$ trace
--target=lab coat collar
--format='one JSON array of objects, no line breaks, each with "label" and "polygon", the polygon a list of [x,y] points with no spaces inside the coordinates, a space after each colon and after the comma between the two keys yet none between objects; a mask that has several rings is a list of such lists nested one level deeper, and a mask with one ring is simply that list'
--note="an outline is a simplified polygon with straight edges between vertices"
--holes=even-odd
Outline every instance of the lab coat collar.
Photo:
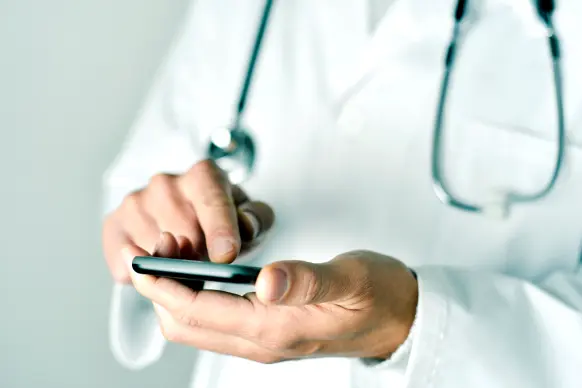
[{"label": "lab coat collar", "polygon": [[[394,54],[429,35],[444,41],[445,36],[444,32],[449,32],[448,27],[452,27],[453,20],[452,16],[455,0],[436,0],[432,1],[404,0],[395,0],[390,6],[376,28],[370,33],[369,26],[367,30],[366,39],[362,39],[361,43],[362,47],[358,52],[358,60],[337,79],[336,90],[336,101],[338,108],[342,106],[364,85],[377,69],[385,65],[390,58],[394,58]],[[360,14],[365,15],[369,12],[369,2],[362,2]]]},{"label": "lab coat collar", "polygon": [[[458,0],[395,0],[373,32],[369,34],[367,39],[362,41],[362,48],[359,52],[359,60],[339,77],[336,88],[336,106],[338,110],[373,77],[374,72],[389,65],[403,64],[397,54],[417,43],[423,41],[429,41],[441,50],[443,59],[448,41],[449,42],[454,24],[454,11]],[[465,26],[469,28],[478,22],[481,18],[509,13],[520,21],[529,34],[542,36],[547,33],[536,12],[533,0],[471,0],[469,6]],[[364,15],[369,11],[369,2],[362,2],[362,8],[359,12]]]}]

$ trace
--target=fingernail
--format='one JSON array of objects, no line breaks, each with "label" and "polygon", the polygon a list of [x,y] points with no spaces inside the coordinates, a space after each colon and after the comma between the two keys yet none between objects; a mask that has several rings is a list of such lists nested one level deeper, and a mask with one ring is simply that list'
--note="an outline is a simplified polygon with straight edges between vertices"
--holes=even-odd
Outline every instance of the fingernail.
[{"label": "fingernail", "polygon": [[224,256],[231,253],[235,250],[235,245],[233,240],[231,239],[221,237],[214,240],[211,246],[211,252],[210,252],[213,257],[219,257]]},{"label": "fingernail", "polygon": [[279,301],[286,294],[288,287],[288,277],[285,271],[277,268],[272,271],[272,282],[275,284],[271,284],[269,288],[268,286],[266,292],[266,297],[268,301],[274,302]]},{"label": "fingernail", "polygon": [[255,239],[258,235],[260,231],[260,222],[259,220],[255,214],[249,211],[243,211],[243,213],[246,218],[248,222],[248,224],[251,228],[251,239]]}]

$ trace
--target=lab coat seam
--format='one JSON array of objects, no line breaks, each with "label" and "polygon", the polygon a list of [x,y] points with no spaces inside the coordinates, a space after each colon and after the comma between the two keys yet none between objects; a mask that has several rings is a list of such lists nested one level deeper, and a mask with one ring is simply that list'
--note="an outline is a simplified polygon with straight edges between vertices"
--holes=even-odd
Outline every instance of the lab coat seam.
[{"label": "lab coat seam", "polygon": [[123,310],[136,304],[136,300],[128,300],[126,296],[127,292],[135,292],[130,286],[121,284],[114,284],[112,293],[109,318],[109,337],[110,349],[114,357],[121,365],[130,370],[141,370],[157,361],[161,357],[165,347],[165,340],[159,331],[158,326],[153,326],[149,336],[144,336],[143,339],[146,343],[136,352],[130,349],[132,345],[128,344],[126,335],[123,332],[131,326],[123,312]]},{"label": "lab coat seam", "polygon": [[[449,302],[438,288],[442,283],[444,275],[441,270],[424,268],[415,269],[418,275],[419,287],[418,326],[411,352],[409,365],[407,369],[406,378],[408,388],[419,388],[434,387],[439,369],[442,362],[442,346],[444,342],[449,319]],[[433,277],[438,278],[433,281]],[[433,286],[436,281],[437,286]]]},{"label": "lab coat seam", "polygon": [[449,311],[447,302],[443,307],[443,318],[440,323],[440,327],[438,331],[438,341],[435,347],[435,356],[431,373],[428,383],[430,384],[428,385],[434,388],[439,366],[442,360],[442,353],[440,349],[445,338],[446,328],[446,323],[448,320]]}]

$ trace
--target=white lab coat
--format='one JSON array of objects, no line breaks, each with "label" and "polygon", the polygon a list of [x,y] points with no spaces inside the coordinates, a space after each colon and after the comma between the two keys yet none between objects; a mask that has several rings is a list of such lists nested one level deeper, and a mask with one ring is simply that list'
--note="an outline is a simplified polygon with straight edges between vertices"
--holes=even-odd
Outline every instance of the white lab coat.
[{"label": "white lab coat", "polygon": [[[192,386],[196,388],[255,387],[416,387],[582,387],[582,273],[580,267],[582,229],[582,9],[580,0],[560,0],[555,20],[562,41],[568,146],[566,168],[557,188],[544,201],[516,206],[506,220],[461,212],[439,203],[431,188],[430,153],[434,117],[445,49],[451,35],[453,0],[395,0],[377,26],[369,25],[369,2],[354,0],[296,0],[276,2],[245,121],[258,142],[258,168],[245,187],[252,196],[272,204],[279,218],[273,234],[259,253],[248,258],[256,265],[291,258],[318,262],[327,261],[343,251],[363,248],[395,256],[417,270],[421,293],[412,341],[391,360],[375,366],[364,365],[360,360],[320,359],[268,365],[202,352],[197,355]],[[544,31],[529,0],[474,0],[451,89],[446,131],[446,175],[455,193],[478,203],[487,202],[498,186],[531,191],[546,182],[554,162],[556,121],[552,76]],[[230,121],[264,0],[199,0],[190,8],[186,24],[162,69],[124,149],[105,177],[106,212],[115,208],[125,194],[146,184],[155,172],[183,172],[200,159],[210,131]],[[160,358],[164,345],[151,306],[129,286],[115,286],[111,319],[111,338],[115,356],[126,366],[140,369]]]}]

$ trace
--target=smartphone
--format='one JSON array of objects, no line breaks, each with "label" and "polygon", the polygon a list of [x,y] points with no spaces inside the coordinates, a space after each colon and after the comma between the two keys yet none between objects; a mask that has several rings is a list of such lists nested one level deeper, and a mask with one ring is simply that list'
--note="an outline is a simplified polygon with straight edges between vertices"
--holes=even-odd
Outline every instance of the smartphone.
[{"label": "smartphone", "polygon": [[133,259],[132,266],[135,272],[141,274],[145,274],[175,279],[181,281],[207,281],[237,284],[247,284],[254,285],[261,269],[256,267],[236,265],[232,264],[220,264],[209,262],[204,262],[171,258],[167,258],[144,256],[138,256]]}]

